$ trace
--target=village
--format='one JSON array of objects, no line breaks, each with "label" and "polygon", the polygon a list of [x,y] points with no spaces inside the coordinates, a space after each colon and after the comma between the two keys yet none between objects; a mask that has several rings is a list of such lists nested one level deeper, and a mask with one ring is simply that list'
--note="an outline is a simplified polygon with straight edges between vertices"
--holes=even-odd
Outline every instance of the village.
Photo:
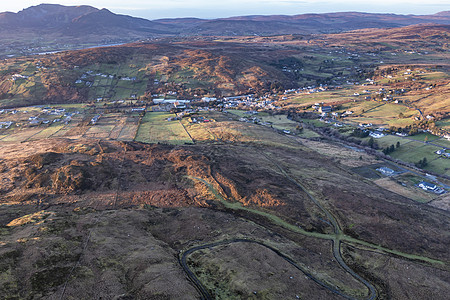
[{"label": "village", "polygon": [[[22,136],[30,128],[35,133],[22,140],[32,140],[39,137],[55,137],[60,136],[69,129],[87,125],[85,137],[97,137],[106,136],[133,140],[158,141],[153,139],[141,138],[140,127],[156,122],[154,117],[165,116],[164,122],[182,124],[186,132],[196,124],[216,123],[215,114],[223,115],[240,122],[268,127],[283,135],[317,139],[324,135],[324,129],[329,128],[341,134],[343,143],[348,139],[359,139],[361,145],[377,146],[380,152],[391,156],[395,160],[402,160],[404,147],[409,152],[409,146],[424,147],[416,156],[405,161],[426,169],[428,173],[433,173],[434,163],[449,165],[450,153],[446,151],[450,147],[444,137],[434,136],[427,130],[421,128],[415,135],[394,131],[388,127],[368,123],[356,122],[351,120],[357,111],[322,102],[315,102],[311,105],[305,106],[303,110],[292,113],[292,109],[286,107],[285,103],[296,97],[301,97],[341,91],[343,87],[317,86],[303,88],[286,90],[281,93],[275,93],[259,97],[252,94],[220,98],[210,97],[188,100],[174,99],[174,95],[170,98],[165,95],[156,95],[151,102],[135,99],[108,101],[97,99],[92,103],[88,104],[34,106],[21,108],[0,110],[0,142],[14,140],[14,135]],[[449,187],[440,183],[436,178],[430,181],[429,177],[424,177],[419,181],[415,181],[414,186],[426,192],[439,195],[446,192]],[[380,175],[394,178],[404,174],[386,166],[382,166],[376,170]],[[103,122],[124,123],[123,127],[117,135],[111,134],[115,129]],[[107,135],[101,134],[104,128],[111,128],[111,133]],[[441,167],[441,171],[440,175],[446,176],[448,170]],[[160,140],[165,134],[163,129],[158,129]],[[363,98],[359,102],[374,102],[374,100]],[[362,93],[350,95],[352,99],[360,97]],[[165,127],[164,123],[157,122],[158,126]],[[131,127],[136,133],[127,133]],[[389,101],[384,99],[377,103],[385,103]],[[422,141],[416,137],[426,137]],[[416,163],[420,158],[422,165]],[[359,131],[359,137],[353,133]],[[389,149],[389,155],[383,148]],[[364,91],[367,95],[373,92]],[[127,135],[120,136],[126,131]],[[303,114],[307,118],[300,118]],[[377,90],[372,93],[377,95]],[[395,100],[390,100],[396,105]],[[42,133],[48,132],[49,136]]]}]

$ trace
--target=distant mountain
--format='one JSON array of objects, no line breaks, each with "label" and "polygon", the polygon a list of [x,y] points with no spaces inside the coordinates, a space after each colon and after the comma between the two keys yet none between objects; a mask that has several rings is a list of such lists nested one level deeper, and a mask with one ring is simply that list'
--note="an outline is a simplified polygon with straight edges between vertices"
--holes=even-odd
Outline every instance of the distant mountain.
[{"label": "distant mountain", "polygon": [[0,53],[7,53],[10,48],[37,48],[49,44],[66,44],[71,45],[108,43],[115,42],[128,42],[143,39],[160,37],[189,36],[229,36],[252,35],[268,36],[272,35],[295,34],[339,33],[354,30],[368,28],[393,28],[423,23],[444,24],[450,24],[450,12],[442,12],[432,15],[419,16],[415,15],[377,14],[350,12],[318,14],[254,16],[244,16],[209,20],[194,18],[163,19],[150,21],[145,19],[116,14],[106,9],[99,9],[89,6],[66,6],[51,4],[42,4],[27,8],[17,13],[5,12],[0,14],[0,38],[3,42],[0,46]]},{"label": "distant mountain", "polygon": [[99,9],[88,6],[66,6],[50,4],[41,4],[41,5],[30,7],[17,13],[9,13],[11,12],[0,13],[0,36],[3,41],[10,39],[18,40],[22,37],[26,38],[30,36],[38,37],[42,39],[55,40],[63,42],[71,41],[76,42],[79,40],[85,42],[98,42],[109,39],[115,40],[124,39],[128,40],[158,36],[177,33],[174,26],[150,21],[145,19],[122,15],[115,14],[106,9]]},{"label": "distant mountain", "polygon": [[242,16],[210,20],[196,19],[173,19],[155,20],[155,22],[160,22],[168,25],[183,26],[184,34],[201,35],[267,35],[290,34],[333,33],[369,28],[392,28],[426,23],[441,24],[446,25],[450,24],[450,11],[437,13],[433,15],[425,15],[421,16],[415,15],[379,14],[352,12],[326,13],[322,14],[280,15],[273,15],[263,16],[259,15],[251,16]]}]

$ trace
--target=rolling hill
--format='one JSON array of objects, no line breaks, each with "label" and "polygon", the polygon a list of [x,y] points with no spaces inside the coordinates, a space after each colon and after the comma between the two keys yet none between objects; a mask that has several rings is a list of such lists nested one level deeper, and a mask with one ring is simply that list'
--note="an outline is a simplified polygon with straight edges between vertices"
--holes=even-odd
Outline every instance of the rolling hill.
[{"label": "rolling hill", "polygon": [[[51,4],[42,4],[27,8],[17,13],[6,12],[0,13],[0,36],[2,43],[0,54],[18,54],[12,50],[21,49],[21,54],[55,50],[85,48],[92,45],[130,42],[142,39],[173,36],[239,36],[248,35],[267,36],[285,34],[301,34],[334,33],[367,28],[391,28],[425,23],[440,24],[450,24],[450,15],[447,11],[436,14],[419,16],[415,15],[378,14],[350,12],[318,14],[251,16],[246,16],[217,19],[180,18],[172,19],[148,20],[114,13],[106,9],[99,9],[89,6],[66,6]],[[28,51],[23,49],[30,48]]]},{"label": "rolling hill", "polygon": [[172,38],[114,46],[62,52],[53,54],[9,59],[0,62],[0,102],[3,107],[31,104],[91,101],[98,98],[117,100],[163,93],[176,92],[178,97],[191,99],[203,95],[225,96],[248,93],[263,93],[273,90],[323,84],[341,85],[349,81],[365,80],[382,59],[386,64],[433,64],[448,65],[446,50],[450,41],[449,25],[413,25],[401,28],[361,30],[337,34],[306,36],[290,35],[270,37],[216,38]]}]

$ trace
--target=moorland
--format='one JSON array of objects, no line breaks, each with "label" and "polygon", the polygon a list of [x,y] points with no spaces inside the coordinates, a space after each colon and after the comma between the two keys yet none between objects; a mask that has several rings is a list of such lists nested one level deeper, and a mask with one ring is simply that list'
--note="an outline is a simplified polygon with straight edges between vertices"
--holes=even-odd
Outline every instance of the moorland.
[{"label": "moorland", "polygon": [[[448,25],[399,23],[391,28],[341,28],[337,33],[246,35],[169,36],[120,45],[5,58],[0,63],[0,295],[6,299],[89,299],[94,298],[143,299],[445,299],[450,288],[449,235],[450,184],[449,97],[450,78],[449,49],[450,29]],[[97,15],[100,11],[79,7]],[[160,20],[168,26],[176,20]]]}]

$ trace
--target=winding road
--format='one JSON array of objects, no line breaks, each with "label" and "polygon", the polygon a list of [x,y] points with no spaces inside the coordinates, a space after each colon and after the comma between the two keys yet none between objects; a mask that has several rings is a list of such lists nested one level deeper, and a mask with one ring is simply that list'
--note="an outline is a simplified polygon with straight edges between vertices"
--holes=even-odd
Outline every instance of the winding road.
[{"label": "winding road", "polygon": [[[347,299],[357,300],[358,299],[341,291],[312,276],[312,275],[298,265],[290,258],[276,249],[261,242],[245,239],[230,239],[232,240],[220,241],[206,244],[193,247],[180,254],[179,261],[185,271],[204,299],[212,299],[207,290],[198,278],[186,263],[187,257],[194,252],[201,250],[210,248],[221,245],[239,242],[247,242],[261,245],[271,250],[301,271],[315,282],[330,291]],[[367,287],[369,294],[363,300],[373,300],[377,298],[377,292],[375,287],[369,282],[353,271],[345,262],[342,257],[340,249],[341,241],[345,236],[342,232],[335,218],[308,192],[297,182],[289,176],[286,173],[278,164],[277,166],[289,180],[291,180],[308,195],[313,202],[324,212],[332,225],[334,229],[334,234],[330,235],[324,234],[307,232],[297,228],[297,232],[310,236],[331,240],[333,245],[333,255],[340,266],[347,272]],[[218,193],[210,183],[201,178],[191,177],[193,179],[203,182],[213,192],[220,202],[227,203]],[[262,212],[255,212],[266,217],[270,215],[272,221],[280,223],[281,218]]]},{"label": "winding road", "polygon": [[256,244],[264,247],[270,250],[286,261],[304,274],[310,279],[324,288],[331,292],[341,296],[346,299],[355,300],[357,299],[345,294],[339,290],[314,277],[313,275],[300,266],[292,259],[278,250],[262,242],[248,239],[230,239],[232,240],[227,240],[215,242],[198,246],[193,247],[182,253],[179,258],[179,261],[182,267],[185,271],[190,279],[195,285],[198,290],[201,294],[203,299],[210,300],[208,299],[213,299],[212,297],[204,286],[187,264],[187,257],[194,252],[206,249],[210,249],[219,246],[227,245],[235,243],[247,243]]},{"label": "winding road", "polygon": [[[341,246],[341,237],[343,236],[343,232],[335,218],[308,190],[296,180],[289,176],[286,172],[280,165],[281,164],[274,164],[284,176],[301,190],[306,193],[312,202],[324,212],[328,220],[331,224],[333,228],[336,237],[332,240],[333,244],[333,254],[336,260],[341,267],[352,276],[359,281],[365,285],[369,291],[369,296],[364,299],[372,300],[377,298],[377,292],[375,287],[369,282],[363,278],[351,269],[344,261],[340,250]],[[266,159],[273,163],[273,161],[266,154],[262,152],[262,153]]]}]

